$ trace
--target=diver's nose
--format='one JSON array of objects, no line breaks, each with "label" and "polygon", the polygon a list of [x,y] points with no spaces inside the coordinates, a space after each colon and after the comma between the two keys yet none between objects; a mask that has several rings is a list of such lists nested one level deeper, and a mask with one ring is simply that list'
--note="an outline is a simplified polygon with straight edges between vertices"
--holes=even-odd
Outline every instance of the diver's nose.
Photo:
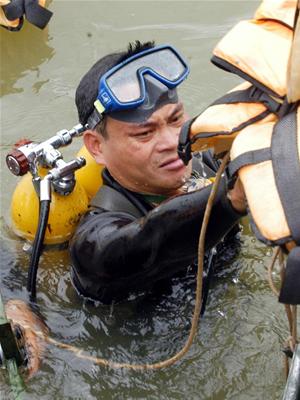
[{"label": "diver's nose", "polygon": [[180,132],[180,128],[176,127],[171,127],[167,126],[169,127],[164,127],[161,131],[159,135],[159,140],[157,146],[158,151],[172,150],[177,150],[179,134]]}]

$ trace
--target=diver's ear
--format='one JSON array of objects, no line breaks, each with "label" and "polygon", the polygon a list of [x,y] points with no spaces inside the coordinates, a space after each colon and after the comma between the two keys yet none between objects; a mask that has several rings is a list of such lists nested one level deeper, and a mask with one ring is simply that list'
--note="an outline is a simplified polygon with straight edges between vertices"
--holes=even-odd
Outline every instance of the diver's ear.
[{"label": "diver's ear", "polygon": [[102,146],[104,139],[97,131],[93,130],[88,130],[83,134],[83,139],[85,146],[89,152],[98,164],[100,164],[105,165],[105,161],[103,157]]}]

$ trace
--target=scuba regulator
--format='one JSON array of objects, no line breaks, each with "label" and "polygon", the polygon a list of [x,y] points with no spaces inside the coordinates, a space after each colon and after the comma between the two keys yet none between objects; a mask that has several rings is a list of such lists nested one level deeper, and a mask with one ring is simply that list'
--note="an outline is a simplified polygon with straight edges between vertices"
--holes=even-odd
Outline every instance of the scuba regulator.
[{"label": "scuba regulator", "polygon": [[[9,169],[15,176],[22,176],[29,172],[31,173],[33,186],[36,194],[39,200],[39,210],[38,227],[35,234],[32,249],[28,275],[27,288],[33,301],[36,296],[36,279],[39,260],[41,254],[47,227],[49,228],[48,222],[52,190],[59,195],[63,197],[68,196],[74,191],[76,181],[74,172],[84,166],[87,163],[83,157],[77,157],[69,162],[65,162],[61,153],[58,149],[70,144],[74,138],[82,135],[86,128],[79,123],[70,130],[62,130],[58,132],[52,137],[41,143],[28,142],[20,147],[16,148],[7,155],[6,160]],[[42,176],[40,167],[48,169],[46,175]],[[79,216],[81,214],[76,211]]]},{"label": "scuba regulator", "polygon": [[80,123],[69,130],[62,130],[58,132],[52,137],[41,143],[28,142],[24,145],[14,150],[7,155],[6,162],[9,169],[14,175],[21,176],[30,171],[33,177],[34,187],[38,190],[41,179],[38,173],[38,164],[45,167],[52,168],[49,172],[49,178],[53,183],[55,190],[64,195],[71,193],[75,185],[74,171],[85,165],[85,160],[81,157],[66,163],[62,160],[62,155],[57,149],[72,142],[73,137],[81,136],[86,129]]}]

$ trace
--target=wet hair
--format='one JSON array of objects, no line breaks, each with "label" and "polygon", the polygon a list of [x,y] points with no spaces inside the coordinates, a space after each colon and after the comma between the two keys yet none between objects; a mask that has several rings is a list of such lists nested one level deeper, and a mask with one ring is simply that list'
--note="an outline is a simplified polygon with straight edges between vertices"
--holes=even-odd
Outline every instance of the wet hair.
[{"label": "wet hair", "polygon": [[[75,101],[78,113],[79,121],[82,125],[86,124],[89,117],[94,109],[94,101],[96,100],[98,93],[98,86],[101,76],[116,65],[132,56],[155,46],[155,42],[151,41],[142,43],[138,40],[132,43],[129,43],[127,51],[109,54],[98,60],[82,78],[76,90]],[[96,131],[106,137],[106,118],[104,117],[102,121],[95,127]]]}]

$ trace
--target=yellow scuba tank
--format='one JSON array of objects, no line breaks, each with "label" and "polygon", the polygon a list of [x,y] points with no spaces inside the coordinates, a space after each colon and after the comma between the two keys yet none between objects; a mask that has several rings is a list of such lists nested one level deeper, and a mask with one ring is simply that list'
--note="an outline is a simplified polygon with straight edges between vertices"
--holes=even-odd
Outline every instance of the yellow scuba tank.
[{"label": "yellow scuba tank", "polygon": [[[89,201],[96,193],[102,184],[101,171],[103,167],[97,164],[84,146],[78,152],[77,156],[83,156],[86,161],[86,165],[75,172],[76,184],[72,194],[65,196],[52,191],[52,196],[48,223],[45,235],[45,244],[57,244],[67,242],[74,232],[81,216],[87,211]],[[11,205],[11,215],[13,231],[19,236],[33,242],[37,228],[39,211],[39,200],[33,185],[31,173],[27,173],[19,182],[13,194]],[[47,173],[48,169],[39,169],[39,176],[44,177]]]},{"label": "yellow scuba tank", "polygon": [[23,27],[24,15],[28,21],[42,30],[47,25],[53,13],[45,8],[46,6],[46,0],[36,0],[32,1],[18,0],[0,0],[0,25],[5,28],[12,31],[18,31]]},{"label": "yellow scuba tank", "polygon": [[[88,205],[88,197],[82,185],[77,181],[74,189],[72,193],[66,196],[53,192],[51,201],[49,217],[44,242],[46,244],[57,244],[65,242],[69,240],[75,229],[81,216],[86,212]],[[19,236],[33,242],[37,230],[39,210],[39,201],[36,192],[32,183],[32,177],[30,173],[26,173],[20,180],[13,194],[11,205],[11,215],[13,231]],[[47,170],[39,171],[42,177],[47,174]]]},{"label": "yellow scuba tank", "polygon": [[80,169],[75,172],[76,181],[80,183],[84,188],[90,200],[96,194],[103,182],[102,181],[101,174],[103,166],[97,164],[84,145],[77,154],[77,157],[83,156],[86,161],[86,165]]}]

